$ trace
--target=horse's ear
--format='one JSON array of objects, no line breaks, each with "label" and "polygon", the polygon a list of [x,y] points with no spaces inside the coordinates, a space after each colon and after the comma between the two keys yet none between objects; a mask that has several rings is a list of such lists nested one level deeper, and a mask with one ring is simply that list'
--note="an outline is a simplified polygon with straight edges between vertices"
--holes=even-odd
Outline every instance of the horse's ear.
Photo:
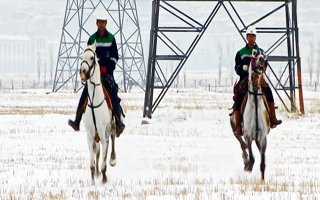
[{"label": "horse's ear", "polygon": [[265,55],[264,58],[265,62],[268,58],[268,55]]},{"label": "horse's ear", "polygon": [[261,55],[263,56],[264,60],[267,60],[268,56],[266,55],[264,51],[261,51]]},{"label": "horse's ear", "polygon": [[90,44],[86,44],[88,45],[86,46],[94,51],[96,50],[96,39],[93,44],[89,45]]},{"label": "horse's ear", "polygon": [[96,39],[92,45],[92,48],[95,52],[96,49]]}]

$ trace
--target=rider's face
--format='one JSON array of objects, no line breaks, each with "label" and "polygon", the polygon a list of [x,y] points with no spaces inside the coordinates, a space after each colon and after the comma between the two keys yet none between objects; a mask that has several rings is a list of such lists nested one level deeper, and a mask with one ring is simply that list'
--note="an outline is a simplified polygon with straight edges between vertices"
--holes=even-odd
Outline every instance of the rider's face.
[{"label": "rider's face", "polygon": [[99,31],[103,31],[105,28],[107,24],[107,21],[105,20],[97,20],[96,24],[98,28]]},{"label": "rider's face", "polygon": [[254,46],[256,39],[256,35],[250,34],[248,34],[246,38],[249,46],[252,47],[250,46]]}]

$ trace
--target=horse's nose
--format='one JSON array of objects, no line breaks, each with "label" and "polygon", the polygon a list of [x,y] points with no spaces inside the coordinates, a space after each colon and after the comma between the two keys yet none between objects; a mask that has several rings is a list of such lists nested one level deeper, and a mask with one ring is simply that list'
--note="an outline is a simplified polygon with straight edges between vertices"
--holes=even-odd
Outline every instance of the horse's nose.
[{"label": "horse's nose", "polygon": [[85,80],[85,70],[86,69],[82,68],[80,70],[79,69],[80,77],[82,81]]},{"label": "horse's nose", "polygon": [[84,73],[85,71],[82,67],[79,71],[79,73],[80,75]]},{"label": "horse's nose", "polygon": [[260,63],[263,63],[264,62],[264,58],[262,56],[260,57],[259,58]]}]

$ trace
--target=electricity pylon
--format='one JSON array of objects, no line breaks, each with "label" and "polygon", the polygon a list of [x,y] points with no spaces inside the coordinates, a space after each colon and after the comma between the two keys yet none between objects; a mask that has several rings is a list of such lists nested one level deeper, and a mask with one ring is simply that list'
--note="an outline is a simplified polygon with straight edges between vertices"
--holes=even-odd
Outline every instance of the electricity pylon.
[{"label": "electricity pylon", "polygon": [[[150,34],[150,39],[148,65],[143,117],[151,118],[153,113],[156,109],[173,83],[207,29],[216,16],[217,12],[221,10],[225,11],[230,20],[242,38],[245,43],[245,32],[248,27],[252,25],[256,26],[260,39],[260,32],[263,36],[268,35],[272,37],[272,43],[266,50],[268,57],[269,68],[271,75],[267,77],[272,87],[287,111],[297,111],[300,107],[300,112],[304,115],[304,108],[301,77],[301,63],[299,47],[299,32],[297,20],[297,0],[201,0],[152,0],[152,20]],[[261,16],[253,20],[248,18],[249,23],[243,20],[248,16],[248,12],[243,14],[239,12],[234,4],[237,3],[246,3],[248,9],[253,10],[257,5],[261,5],[265,6],[271,3],[276,4],[266,14],[260,13]],[[201,21],[201,17],[206,15],[202,12],[195,12],[190,3],[195,2],[199,5],[209,2],[215,3],[209,13],[205,21]],[[176,66],[171,75],[164,72],[165,68],[167,62],[172,62]],[[273,67],[276,63],[285,70],[279,76]],[[262,22],[273,17],[278,24],[274,26]],[[299,108],[296,104],[296,93],[298,89],[299,99]],[[281,54],[275,50],[283,48],[285,53]],[[278,13],[284,13],[280,19]],[[192,14],[197,13],[197,18],[192,16]]]},{"label": "electricity pylon", "polygon": [[78,78],[78,71],[81,55],[90,35],[97,31],[95,17],[96,12],[104,11],[109,15],[107,27],[108,31],[114,34],[118,45],[119,58],[116,69],[114,73],[115,78],[120,88],[127,92],[128,88],[134,85],[138,86],[144,90],[145,80],[145,69],[144,56],[136,4],[135,0],[67,0],[64,20],[63,24],[59,50],[53,87],[53,92],[56,92],[62,88],[68,89],[72,84],[72,89],[76,92],[82,87]]}]

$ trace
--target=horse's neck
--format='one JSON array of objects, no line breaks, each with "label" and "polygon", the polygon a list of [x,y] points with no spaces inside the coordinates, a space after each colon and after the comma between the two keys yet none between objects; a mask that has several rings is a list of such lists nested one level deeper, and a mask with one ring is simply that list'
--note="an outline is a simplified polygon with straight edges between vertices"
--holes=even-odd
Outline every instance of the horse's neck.
[{"label": "horse's neck", "polygon": [[253,76],[252,67],[250,63],[248,74],[248,92],[249,92],[247,101],[247,105],[250,105],[248,106],[252,108],[250,109],[255,109],[256,104],[256,102],[259,110],[260,108],[260,102],[263,102],[262,96],[262,89],[260,85],[259,86],[259,81],[257,82],[256,78],[258,78],[259,77],[255,77],[253,81]]},{"label": "horse's neck", "polygon": [[[247,86],[249,86],[248,91],[249,92],[247,101],[246,108],[254,110],[255,110],[257,105],[258,113],[259,113],[265,110],[266,109],[264,103],[264,96],[262,92],[262,88],[260,87],[256,90],[258,91],[254,91],[254,88],[252,82]],[[250,112],[252,112],[251,110]]]},{"label": "horse's neck", "polygon": [[[243,116],[244,120],[247,124],[243,126],[250,126],[251,123],[251,127],[256,126],[258,125],[259,127],[263,126],[264,122],[262,121],[266,121],[266,116],[265,114],[266,108],[264,104],[264,98],[262,94],[262,89],[260,83],[259,84],[260,80],[254,88],[253,82],[252,77],[253,72],[252,71],[252,67],[250,62],[250,64],[248,74],[248,97]],[[257,122],[257,125],[253,125],[256,124]],[[255,88],[255,87],[257,87],[259,88]]]},{"label": "horse's neck", "polygon": [[249,91],[253,91],[252,75],[252,66],[251,62],[250,62],[248,70],[248,89]]},{"label": "horse's neck", "polygon": [[87,80],[87,84],[89,96],[91,97],[93,102],[97,101],[101,101],[102,98],[104,98],[104,96],[101,79],[100,73],[100,69],[99,65],[96,65],[95,68],[96,68],[93,75],[92,75],[90,79]]}]

